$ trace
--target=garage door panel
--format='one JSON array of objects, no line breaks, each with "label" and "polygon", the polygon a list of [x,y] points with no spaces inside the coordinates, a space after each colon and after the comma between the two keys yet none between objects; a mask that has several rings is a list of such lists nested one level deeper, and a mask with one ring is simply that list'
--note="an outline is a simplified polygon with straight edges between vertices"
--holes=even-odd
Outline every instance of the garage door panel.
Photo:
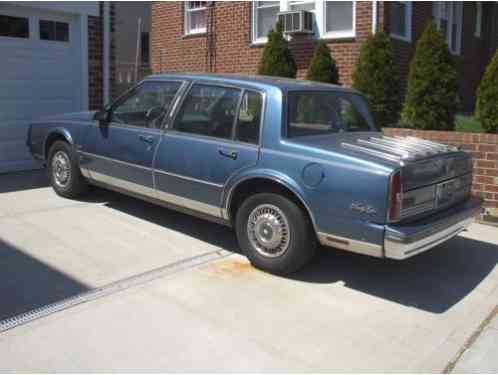
[{"label": "garage door panel", "polygon": [[[13,161],[15,150],[18,150],[19,160],[25,160],[30,158],[25,145],[28,122],[42,117],[81,110],[81,96],[82,92],[80,47],[76,22],[76,17],[37,9],[12,5],[2,5],[0,13],[29,18],[30,28],[30,39],[0,37],[0,172],[5,170],[1,161]],[[67,22],[69,26],[69,42],[40,40],[39,31],[39,20],[58,21]]]}]

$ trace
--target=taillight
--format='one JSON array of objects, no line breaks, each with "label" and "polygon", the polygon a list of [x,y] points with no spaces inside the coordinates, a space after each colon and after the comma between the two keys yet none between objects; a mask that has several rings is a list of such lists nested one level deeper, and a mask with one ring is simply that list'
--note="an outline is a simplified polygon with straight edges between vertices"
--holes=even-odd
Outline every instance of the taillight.
[{"label": "taillight", "polygon": [[391,176],[389,184],[389,195],[388,218],[387,216],[388,222],[395,222],[399,221],[401,217],[402,202],[402,198],[403,190],[402,192],[401,171],[399,170],[394,173]]}]

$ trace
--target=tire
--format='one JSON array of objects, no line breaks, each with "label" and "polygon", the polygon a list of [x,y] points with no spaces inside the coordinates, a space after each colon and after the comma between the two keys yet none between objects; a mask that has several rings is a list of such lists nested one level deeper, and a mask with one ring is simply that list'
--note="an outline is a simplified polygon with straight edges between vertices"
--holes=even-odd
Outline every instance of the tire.
[{"label": "tire", "polygon": [[294,202],[283,195],[272,193],[258,193],[246,199],[237,210],[235,224],[237,237],[241,248],[253,266],[268,272],[279,275],[286,275],[297,271],[309,262],[315,254],[317,244],[316,237],[309,219],[305,212]]},{"label": "tire", "polygon": [[48,163],[47,163],[50,182],[53,189],[58,195],[67,198],[75,198],[77,197],[87,190],[87,184],[81,173],[79,166],[78,158],[72,146],[63,141],[56,141],[51,147],[49,151]]}]

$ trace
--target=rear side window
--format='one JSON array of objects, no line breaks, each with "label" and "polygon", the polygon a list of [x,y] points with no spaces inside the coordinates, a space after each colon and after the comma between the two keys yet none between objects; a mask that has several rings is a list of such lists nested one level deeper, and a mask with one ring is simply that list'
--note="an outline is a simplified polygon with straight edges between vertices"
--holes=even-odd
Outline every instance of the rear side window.
[{"label": "rear side window", "polygon": [[246,91],[242,99],[238,116],[236,129],[235,140],[237,140],[245,143],[258,144],[259,142],[260,128],[261,124],[262,108],[263,99],[261,94],[253,91]]},{"label": "rear side window", "polygon": [[0,15],[0,36],[9,37],[25,38],[29,38],[29,22],[28,18],[16,17],[8,16],[4,15]]},{"label": "rear side window", "polygon": [[208,85],[194,84],[189,92],[175,120],[174,129],[182,132],[214,137],[225,139],[232,139],[233,129],[237,114],[237,110],[241,92],[239,89]]},{"label": "rear side window", "polygon": [[288,137],[294,137],[316,135],[340,132],[367,131],[376,130],[365,99],[361,96],[357,94],[342,92],[321,91],[307,92],[296,91],[288,93],[288,116],[287,133]]}]

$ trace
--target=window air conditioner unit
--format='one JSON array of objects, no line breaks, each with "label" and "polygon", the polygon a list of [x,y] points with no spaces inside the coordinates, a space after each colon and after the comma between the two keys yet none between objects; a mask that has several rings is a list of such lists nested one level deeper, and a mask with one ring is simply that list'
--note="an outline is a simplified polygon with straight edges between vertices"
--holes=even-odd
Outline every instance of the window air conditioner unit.
[{"label": "window air conditioner unit", "polygon": [[281,23],[282,21],[283,29],[284,33],[288,34],[309,33],[313,33],[313,14],[308,11],[301,10],[297,11],[292,11],[282,12],[278,14],[278,18]]}]

